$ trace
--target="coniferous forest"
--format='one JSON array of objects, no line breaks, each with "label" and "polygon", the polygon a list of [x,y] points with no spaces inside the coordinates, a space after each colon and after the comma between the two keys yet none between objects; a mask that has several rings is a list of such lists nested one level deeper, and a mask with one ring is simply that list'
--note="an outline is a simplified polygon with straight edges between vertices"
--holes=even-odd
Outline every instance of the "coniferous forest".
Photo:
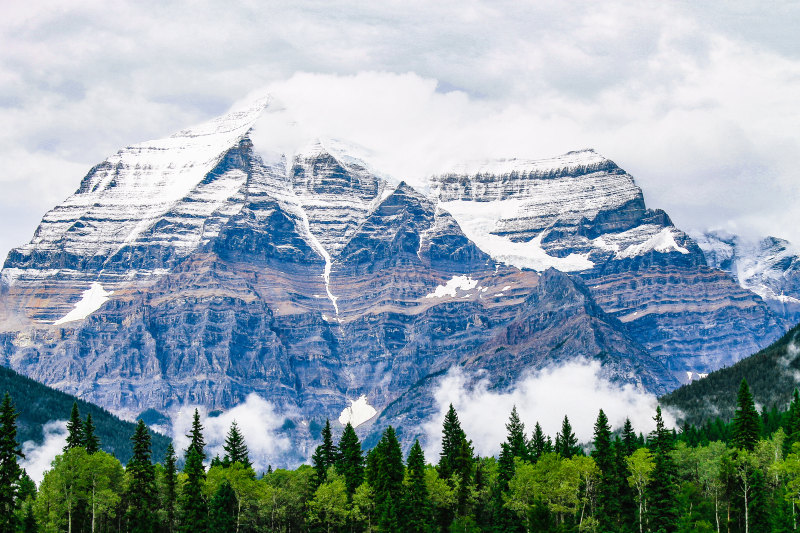
[{"label": "coniferous forest", "polygon": [[195,412],[187,449],[178,456],[170,443],[163,457],[153,457],[151,434],[140,419],[131,438],[133,453],[126,465],[103,450],[90,415],[83,419],[76,403],[71,407],[67,443],[38,487],[18,465],[22,457],[17,438],[17,411],[8,393],[0,406],[0,532],[208,532],[490,532],[738,532],[797,531],[800,511],[800,395],[797,391],[786,411],[757,412],[747,382],[741,381],[734,419],[674,430],[665,426],[660,407],[654,412],[655,430],[645,436],[627,420],[621,428],[612,428],[602,408],[597,414],[591,443],[579,443],[567,416],[555,437],[544,434],[539,424],[526,429],[515,407],[508,417],[506,438],[497,457],[477,457],[452,404],[443,421],[441,454],[426,458],[418,440],[405,457],[394,429],[387,426],[375,448],[365,451],[350,423],[337,436],[326,422],[310,464],[291,470],[254,471],[241,430],[233,423],[226,437],[223,457],[208,457],[200,415]]}]

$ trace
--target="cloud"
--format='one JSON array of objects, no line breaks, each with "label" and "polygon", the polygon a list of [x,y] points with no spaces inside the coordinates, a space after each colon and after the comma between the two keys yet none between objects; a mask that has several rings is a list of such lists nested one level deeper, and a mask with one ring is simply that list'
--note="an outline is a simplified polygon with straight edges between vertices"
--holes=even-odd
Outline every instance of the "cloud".
[{"label": "cloud", "polygon": [[29,239],[34,228],[13,222],[24,209],[32,221],[76,188],[81,174],[121,147],[150,138],[158,138],[220,113],[258,87],[274,90],[305,123],[372,148],[381,163],[412,180],[452,160],[475,155],[544,157],[592,145],[635,175],[651,205],[667,208],[681,227],[735,225],[800,241],[797,217],[800,112],[794,96],[800,92],[800,58],[793,39],[799,11],[787,5],[764,9],[756,2],[707,7],[681,2],[534,2],[460,1],[364,4],[356,1],[273,3],[239,2],[236,7],[203,0],[191,4],[122,3],[110,10],[105,2],[88,1],[67,3],[39,2],[12,5],[0,22],[0,158],[4,162],[3,185],[6,192],[0,200],[0,222],[5,229],[0,252]]},{"label": "cloud", "polygon": [[[577,360],[555,367],[549,367],[523,376],[508,390],[493,390],[485,377],[466,374],[459,370],[452,370],[440,380],[434,394],[439,411],[421,426],[425,435],[425,454],[429,459],[437,457],[441,450],[441,428],[449,404],[453,404],[467,437],[471,439],[476,453],[482,455],[497,455],[500,451],[500,444],[505,441],[507,432],[505,426],[514,405],[530,436],[537,421],[541,424],[544,432],[554,438],[561,428],[563,418],[566,414],[580,443],[589,443],[593,437],[593,427],[600,408],[606,414],[613,429],[620,429],[626,417],[630,418],[635,430],[646,434],[656,428],[653,418],[657,404],[656,396],[630,385],[619,386],[602,377],[600,364],[595,361]],[[665,411],[663,415],[668,427],[675,427],[675,416]]]},{"label": "cloud", "polygon": [[178,454],[188,447],[189,441],[187,435],[191,428],[195,408],[198,409],[204,429],[203,433],[206,443],[206,454],[208,461],[217,454],[222,458],[225,453],[223,447],[225,439],[233,421],[236,421],[248,447],[250,460],[257,472],[265,471],[270,464],[275,464],[279,456],[291,449],[291,443],[287,437],[278,434],[286,419],[284,415],[278,413],[272,403],[254,393],[250,393],[244,402],[216,416],[209,417],[206,409],[200,406],[185,406],[172,417],[172,437]]},{"label": "cloud", "polygon": [[22,446],[22,451],[25,456],[20,462],[21,467],[25,469],[28,475],[38,484],[40,484],[46,471],[50,470],[52,461],[55,459],[56,455],[61,454],[66,444],[67,432],[65,420],[48,421],[43,427],[43,431],[44,439],[42,444],[37,444],[33,441],[26,441]]}]

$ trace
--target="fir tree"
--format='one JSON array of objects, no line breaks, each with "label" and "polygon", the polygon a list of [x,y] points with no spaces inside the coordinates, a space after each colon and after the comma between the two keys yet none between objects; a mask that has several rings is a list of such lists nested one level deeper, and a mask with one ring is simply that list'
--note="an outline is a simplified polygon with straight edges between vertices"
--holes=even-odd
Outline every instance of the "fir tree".
[{"label": "fir tree", "polygon": [[187,475],[179,498],[180,515],[180,532],[185,533],[201,533],[207,530],[208,504],[203,491],[206,475],[203,463],[205,457],[204,450],[205,443],[202,433],[203,427],[200,423],[198,410],[195,410],[192,428],[188,436],[191,440],[186,452],[183,472]]},{"label": "fir tree", "polygon": [[555,448],[555,452],[567,459],[572,457],[579,452],[579,448],[577,444],[577,440],[567,416],[565,415],[562,425],[561,432],[557,434]]},{"label": "fir tree", "polygon": [[419,533],[427,532],[432,530],[432,508],[425,480],[425,463],[424,454],[418,440],[416,440],[409,453],[407,464],[407,473],[408,485],[405,492],[405,497],[403,517],[405,526],[404,531]]},{"label": "fir tree", "polygon": [[600,529],[604,531],[611,531],[617,529],[617,520],[620,514],[619,505],[619,488],[621,484],[617,474],[616,454],[613,448],[611,437],[611,429],[607,418],[602,409],[600,409],[594,428],[594,447],[592,455],[600,472],[597,488],[597,497],[598,509],[596,515]]},{"label": "fir tree", "polygon": [[518,457],[529,462],[530,460],[529,446],[525,434],[525,429],[524,424],[520,421],[516,407],[517,406],[513,406],[509,419],[509,421],[506,425],[507,433],[506,443],[510,446],[510,450],[514,457]]},{"label": "fir tree", "polygon": [[16,533],[18,523],[16,511],[19,506],[19,482],[23,471],[18,464],[17,459],[24,457],[18,447],[16,437],[17,433],[16,422],[18,414],[7,392],[0,406],[0,533]]},{"label": "fir tree", "polygon": [[79,413],[77,402],[74,402],[72,408],[70,418],[67,424],[67,429],[68,433],[64,450],[65,452],[70,449],[83,446],[84,442],[83,425]]},{"label": "fir tree", "polygon": [[734,416],[732,436],[732,443],[736,448],[752,451],[757,443],[761,431],[759,415],[755,408],[754,402],[748,386],[746,380],[742,379],[737,397],[737,408]]},{"label": "fir tree", "polygon": [[39,529],[36,520],[33,510],[33,505],[27,505],[24,517],[22,522],[21,533],[38,533]]},{"label": "fir tree", "polygon": [[227,480],[223,480],[209,505],[209,533],[228,533],[237,531],[237,521],[236,517],[238,504],[236,496],[230,484]]},{"label": "fir tree", "polygon": [[657,427],[651,435],[650,440],[655,464],[648,490],[650,524],[652,531],[670,533],[676,531],[678,523],[676,506],[677,496],[677,470],[671,455],[673,447],[673,434],[665,427],[660,406],[656,410],[655,422]]},{"label": "fir tree", "polygon": [[445,416],[443,424],[442,450],[437,468],[441,479],[449,479],[455,471],[455,464],[460,453],[461,441],[465,438],[465,434],[461,428],[458,416],[452,404],[450,404],[448,411]]},{"label": "fir tree", "polygon": [[155,531],[156,521],[155,509],[157,508],[157,497],[154,466],[151,460],[151,437],[144,422],[140,419],[131,440],[133,444],[133,455],[126,468],[129,479],[127,494],[128,507],[126,514],[130,533],[151,533]]},{"label": "fir tree", "polygon": [[404,470],[400,446],[393,427],[389,426],[384,432],[381,439],[368,456],[366,476],[369,484],[373,489],[376,513],[378,523],[380,530],[393,532],[400,531],[399,524],[399,518]]},{"label": "fir tree", "polygon": [[327,469],[335,465],[337,458],[337,450],[333,442],[332,433],[329,419],[326,419],[326,423],[322,431],[321,435],[323,442],[316,449],[312,457],[312,464],[315,470],[315,485],[318,486],[325,482],[327,478]]},{"label": "fir tree", "polygon": [[344,476],[345,480],[345,484],[349,495],[352,496],[357,488],[364,481],[364,460],[362,452],[361,444],[350,422],[348,422],[345,427],[338,446],[339,453],[336,464],[337,472]]},{"label": "fir tree", "polygon": [[622,450],[625,456],[629,456],[638,448],[637,436],[629,418],[626,418],[622,432]]},{"label": "fir tree", "polygon": [[552,444],[547,436],[543,432],[541,425],[537,422],[534,429],[530,443],[530,458],[533,463],[537,462],[542,455],[552,451]]},{"label": "fir tree", "polygon": [[239,430],[235,419],[231,425],[223,448],[226,452],[225,461],[228,465],[238,462],[248,468],[253,468],[249,458],[248,449],[244,441],[243,436]]},{"label": "fir tree", "polygon": [[169,442],[164,460],[164,492],[162,506],[165,512],[165,522],[163,530],[167,533],[173,533],[175,525],[175,515],[177,496],[177,482],[176,457],[172,442]]},{"label": "fir tree", "polygon": [[95,433],[95,426],[92,419],[91,413],[88,413],[84,424],[83,439],[85,449],[86,447],[87,454],[92,454],[100,450],[100,442]]}]

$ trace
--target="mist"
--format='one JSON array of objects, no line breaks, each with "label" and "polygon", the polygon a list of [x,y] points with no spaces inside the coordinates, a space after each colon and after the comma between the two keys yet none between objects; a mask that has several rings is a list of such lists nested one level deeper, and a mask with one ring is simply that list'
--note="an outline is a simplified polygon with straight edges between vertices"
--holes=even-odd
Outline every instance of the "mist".
[{"label": "mist", "polygon": [[50,470],[52,462],[58,454],[62,453],[65,446],[67,437],[66,420],[56,420],[47,422],[43,427],[44,440],[41,444],[37,444],[33,441],[27,441],[22,444],[22,451],[25,457],[20,461],[20,465],[35,482],[38,486],[41,482],[46,471]]}]

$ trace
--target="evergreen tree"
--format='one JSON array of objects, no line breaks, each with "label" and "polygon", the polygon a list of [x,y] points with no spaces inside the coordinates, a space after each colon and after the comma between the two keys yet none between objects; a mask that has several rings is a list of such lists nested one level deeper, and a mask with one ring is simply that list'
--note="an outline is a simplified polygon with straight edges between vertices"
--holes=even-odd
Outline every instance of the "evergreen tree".
[{"label": "evergreen tree", "polygon": [[203,463],[205,457],[204,450],[205,443],[202,433],[203,427],[200,423],[198,410],[195,410],[192,428],[188,436],[191,440],[186,452],[183,472],[187,475],[179,499],[180,517],[180,532],[185,533],[201,533],[207,530],[208,504],[203,491],[206,475]]},{"label": "evergreen tree", "polygon": [[375,511],[380,530],[391,532],[400,531],[399,522],[399,517],[404,470],[401,449],[393,427],[389,426],[384,432],[381,439],[368,456],[366,473],[367,481],[374,491]]},{"label": "evergreen tree", "polygon": [[167,445],[167,451],[164,460],[164,495],[162,505],[165,512],[165,522],[163,530],[167,533],[173,533],[175,526],[175,514],[177,498],[177,482],[176,457],[172,442]]},{"label": "evergreen tree", "polygon": [[231,425],[223,448],[226,453],[224,462],[228,465],[238,462],[248,468],[252,468],[252,464],[249,459],[248,449],[244,441],[243,436],[239,430],[235,419]]},{"label": "evergreen tree", "polygon": [[22,522],[21,533],[37,533],[39,531],[35,516],[33,512],[33,505],[27,505],[25,512],[24,518]]},{"label": "evergreen tree", "polygon": [[151,460],[151,437],[144,422],[140,419],[131,440],[133,444],[133,456],[126,466],[126,470],[129,480],[127,495],[128,508],[126,514],[130,533],[151,533],[155,531],[156,521],[157,496],[155,480],[155,470]]},{"label": "evergreen tree", "polygon": [[656,410],[655,422],[656,428],[649,438],[653,453],[654,466],[648,492],[650,524],[652,531],[658,532],[669,533],[676,531],[678,523],[676,504],[677,498],[677,470],[671,455],[673,447],[673,434],[665,427],[660,406]]},{"label": "evergreen tree", "polygon": [[70,418],[67,424],[67,429],[68,433],[64,449],[65,453],[69,449],[84,446],[84,442],[83,425],[79,413],[77,402],[74,402],[72,408]]},{"label": "evergreen tree", "polygon": [[616,457],[611,438],[611,429],[604,411],[600,408],[594,428],[594,448],[591,455],[600,471],[597,487],[597,498],[598,508],[596,516],[601,530],[610,531],[616,529],[620,512],[619,505],[619,488],[621,483],[618,477]]},{"label": "evergreen tree", "polygon": [[551,452],[553,448],[548,436],[544,434],[540,424],[538,421],[535,425],[534,431],[530,443],[530,458],[533,463],[537,462],[541,456],[545,453]]},{"label": "evergreen tree", "polygon": [[24,469],[21,469],[21,472],[18,484],[18,495],[19,501],[23,502],[30,498],[31,499],[35,499],[37,492],[36,484],[30,477]]},{"label": "evergreen tree", "polygon": [[629,456],[637,449],[638,445],[637,436],[630,420],[627,416],[622,431],[622,450],[625,456]]},{"label": "evergreen tree", "polygon": [[759,468],[754,468],[750,475],[751,491],[751,498],[749,502],[749,530],[755,532],[760,532],[775,531],[771,526],[770,513],[770,502],[764,476]]},{"label": "evergreen tree", "polygon": [[100,442],[95,433],[95,426],[92,419],[91,413],[88,413],[84,425],[84,439],[83,437],[84,446],[88,454],[92,454],[100,450]]},{"label": "evergreen tree", "polygon": [[555,452],[559,454],[564,458],[569,459],[578,453],[580,449],[577,444],[577,440],[567,416],[565,415],[562,425],[561,432],[557,434],[555,448]]},{"label": "evergreen tree", "polygon": [[518,457],[529,462],[530,458],[529,446],[525,434],[525,429],[524,424],[520,421],[516,407],[517,406],[513,406],[509,419],[509,421],[506,425],[507,433],[507,442],[514,457]]},{"label": "evergreen tree", "polygon": [[440,478],[445,479],[449,479],[455,471],[455,464],[460,453],[461,447],[461,442],[465,437],[459,421],[458,416],[452,404],[450,404],[448,411],[445,416],[443,424],[442,450],[440,454],[440,459],[437,468]]},{"label": "evergreen tree", "polygon": [[431,502],[425,480],[425,463],[424,454],[418,440],[416,440],[409,453],[407,464],[407,473],[408,485],[405,492],[405,497],[403,517],[405,527],[404,531],[419,533],[427,532],[432,530],[431,525],[433,521]]},{"label": "evergreen tree", "polygon": [[18,414],[11,400],[10,395],[6,393],[0,407],[0,533],[16,533],[18,522],[16,512],[19,506],[19,483],[22,475],[22,471],[16,459],[24,457],[18,447],[16,437],[17,433],[16,422]]},{"label": "evergreen tree", "polygon": [[344,477],[348,495],[352,496],[357,488],[364,481],[364,460],[362,452],[361,444],[350,422],[348,422],[345,427],[338,446],[339,453],[336,464],[337,472]]},{"label": "evergreen tree", "polygon": [[209,504],[209,533],[228,533],[237,531],[237,509],[238,505],[236,496],[230,484],[227,480],[223,480],[216,493]]},{"label": "evergreen tree", "polygon": [[333,442],[331,427],[329,419],[326,419],[326,423],[322,431],[321,435],[323,442],[316,449],[312,457],[312,464],[315,470],[315,485],[319,486],[327,480],[327,469],[336,464],[338,452]]},{"label": "evergreen tree", "polygon": [[746,380],[742,379],[737,397],[737,408],[734,416],[732,438],[732,444],[738,448],[752,451],[759,438],[761,427],[759,415],[755,408],[754,402],[748,386]]}]

